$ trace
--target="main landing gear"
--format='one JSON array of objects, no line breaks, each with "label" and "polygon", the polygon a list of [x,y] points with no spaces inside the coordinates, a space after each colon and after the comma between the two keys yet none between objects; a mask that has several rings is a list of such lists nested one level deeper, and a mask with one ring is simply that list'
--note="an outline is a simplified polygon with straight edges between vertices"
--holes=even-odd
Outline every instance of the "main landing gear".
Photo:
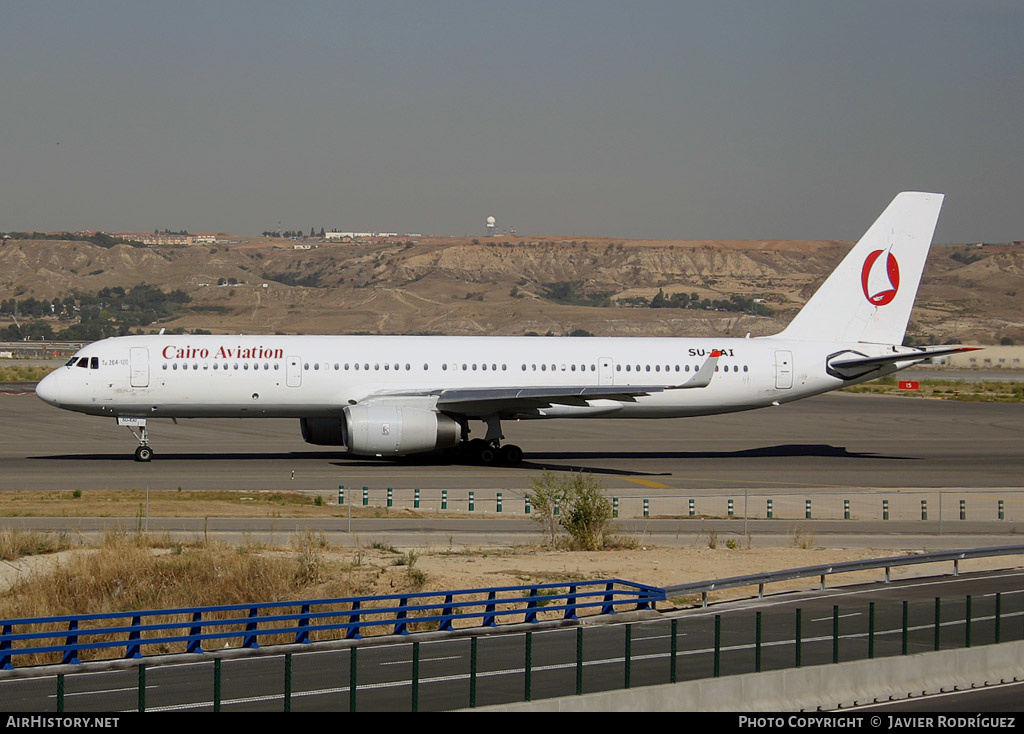
[{"label": "main landing gear", "polygon": [[474,439],[467,441],[463,441],[456,450],[460,456],[464,457],[471,463],[486,465],[494,465],[515,466],[521,464],[523,457],[523,452],[520,447],[513,444],[499,445],[497,441],[490,442],[485,439]]},{"label": "main landing gear", "polygon": [[458,447],[452,450],[456,458],[460,458],[471,463],[486,465],[518,466],[523,460],[523,452],[520,447],[512,444],[501,445],[500,440],[504,438],[500,429],[500,418],[496,415],[487,415],[483,419],[487,426],[486,436],[482,439],[469,439],[468,421],[462,420],[462,439]]}]

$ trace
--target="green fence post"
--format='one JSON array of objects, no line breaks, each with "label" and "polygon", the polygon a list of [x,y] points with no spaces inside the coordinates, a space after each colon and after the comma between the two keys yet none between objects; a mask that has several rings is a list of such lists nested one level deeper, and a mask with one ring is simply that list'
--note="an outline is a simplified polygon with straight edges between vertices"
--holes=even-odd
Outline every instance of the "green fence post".
[{"label": "green fence post", "polygon": [[363,486],[362,502],[363,506],[368,506],[368,486]]},{"label": "green fence post", "polygon": [[356,712],[357,696],[357,647],[350,648],[350,667],[349,690],[349,712]]},{"label": "green fence post", "polygon": [[677,665],[678,643],[678,620],[674,617],[671,621],[671,640],[670,645],[671,649],[670,664],[670,682],[673,683],[677,682]]},{"label": "green fence post", "polygon": [[57,679],[57,713],[64,713],[65,674],[58,674]]},{"label": "green fence post", "polygon": [[624,662],[625,666],[624,671],[624,688],[628,690],[631,686],[631,652],[632,630],[632,625],[628,623],[625,627],[625,639]]},{"label": "green fence post", "polygon": [[688,512],[691,517],[695,516],[695,500],[691,498],[688,502]]},{"label": "green fence post", "polygon": [[965,647],[969,649],[972,645],[971,629],[972,625],[972,596],[967,594],[966,599],[965,622]]},{"label": "green fence post", "polygon": [[138,712],[145,712],[146,694],[146,668],[145,664],[140,664],[138,667]]},{"label": "green fence post", "polygon": [[939,596],[934,598],[934,630],[933,635],[934,639],[933,644],[933,649],[936,651],[940,650],[941,638],[941,604]]},{"label": "green fence post", "polygon": [[731,519],[734,515],[734,500],[730,498],[727,501],[727,516]]},{"label": "green fence post", "polygon": [[393,488],[387,487],[387,493],[386,506],[389,508],[393,507]]},{"label": "green fence post", "polygon": [[420,489],[415,487],[414,492],[414,508],[416,509],[420,508]]},{"label": "green fence post", "polygon": [[419,682],[419,674],[420,642],[413,642],[412,678],[412,712],[418,712]]},{"label": "green fence post", "polygon": [[721,636],[721,615],[715,615],[714,620],[714,664],[713,677],[716,678],[720,677]]},{"label": "green fence post", "polygon": [[755,672],[761,672],[762,662],[761,656],[762,652],[762,611],[757,611],[755,618]]},{"label": "green fence post", "polygon": [[339,485],[338,490],[338,505],[344,505],[344,485]]},{"label": "green fence post", "polygon": [[844,520],[851,520],[850,503],[850,499],[844,499]]},{"label": "green fence post", "polygon": [[531,503],[530,496],[526,494],[525,499],[525,514],[527,515],[531,514]]},{"label": "green fence post", "polygon": [[645,498],[643,500],[643,517],[649,517],[649,499]]},{"label": "green fence post", "polygon": [[995,598],[994,630],[994,642],[998,644],[1001,642],[1001,592],[997,592]]},{"label": "green fence post", "polygon": [[613,512],[613,518],[618,518],[619,514],[619,498],[614,496],[612,500]]},{"label": "green fence post", "polygon": [[576,695],[582,695],[583,687],[583,627],[577,627],[576,642]]},{"label": "green fence post", "polygon": [[773,499],[766,499],[766,506],[767,504],[766,513],[767,519],[773,519]]},{"label": "green fence post", "polygon": [[478,638],[475,636],[471,638],[470,665],[470,708],[476,708],[477,675]]},{"label": "green fence post", "polygon": [[838,665],[839,659],[839,609],[838,605],[833,605],[833,663]]},{"label": "green fence post", "polygon": [[805,499],[805,519],[811,520],[812,518],[811,503],[811,499]]},{"label": "green fence post", "polygon": [[869,626],[868,637],[868,659],[874,659],[875,647],[875,602],[869,602],[869,617],[868,622]]},{"label": "green fence post", "polygon": [[962,498],[959,502],[959,512],[960,520],[966,520],[966,500]]},{"label": "green fence post", "polygon": [[889,520],[889,503],[887,499],[882,499],[883,515],[883,520]]},{"label": "green fence post", "polygon": [[799,668],[802,664],[801,653],[801,609],[796,607],[795,622],[795,667]]},{"label": "green fence post", "polygon": [[447,490],[442,490],[441,509],[443,510],[447,510],[448,499],[448,495]]},{"label": "green fence post", "polygon": [[221,658],[214,658],[214,689],[213,700],[214,712],[220,712],[221,708],[222,692],[222,669],[221,671],[222,663]]},{"label": "green fence post", "polygon": [[292,674],[292,653],[286,653],[284,660],[285,667],[284,674],[284,712],[291,712]]},{"label": "green fence post", "polygon": [[501,514],[502,510],[502,492],[497,492],[496,503],[496,512]]},{"label": "green fence post", "polygon": [[532,700],[532,631],[526,631],[525,648],[524,683],[524,700],[528,702]]},{"label": "green fence post", "polygon": [[475,495],[474,491],[469,491],[468,502],[468,510],[472,512],[475,508]]},{"label": "green fence post", "polygon": [[908,652],[908,603],[905,599],[902,603],[902,633],[901,654],[905,656]]}]

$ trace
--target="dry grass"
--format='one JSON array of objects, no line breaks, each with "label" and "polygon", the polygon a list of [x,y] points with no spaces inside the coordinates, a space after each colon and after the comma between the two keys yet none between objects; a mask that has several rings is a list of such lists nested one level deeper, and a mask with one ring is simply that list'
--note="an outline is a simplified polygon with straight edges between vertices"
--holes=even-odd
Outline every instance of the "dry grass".
[{"label": "dry grass", "polygon": [[[428,575],[410,566],[391,569],[391,554],[375,554],[368,563],[369,552],[361,549],[349,559],[331,550],[323,536],[313,533],[298,534],[285,549],[260,546],[232,546],[203,542],[186,543],[119,530],[110,532],[94,547],[53,563],[46,568],[21,576],[0,599],[0,619],[10,619],[95,613],[113,613],[197,606],[209,606],[410,592],[423,588]],[[50,552],[60,547],[60,538],[47,538],[45,533],[23,533],[11,543],[21,557],[32,552]],[[57,662],[56,656],[18,657],[18,666]],[[83,660],[123,655],[123,648],[82,653]],[[184,642],[148,647],[148,653],[184,651]],[[181,615],[146,619],[149,624],[186,621]],[[243,628],[239,626],[226,628],[239,636],[225,639],[223,644],[239,645]],[[260,637],[261,644],[288,642],[291,638]],[[204,615],[205,620],[245,615]],[[178,630],[154,632],[152,636],[182,633]]]},{"label": "dry grass", "polygon": [[[353,517],[376,516],[382,514],[381,508],[356,506],[340,506],[324,502],[322,493],[290,491],[210,491],[154,490],[147,493],[143,490],[85,490],[40,492],[0,490],[0,515],[11,517],[141,517],[147,508],[150,517],[320,517],[325,518],[347,516],[350,510]],[[410,511],[396,509],[387,514],[397,517],[416,514]]]},{"label": "dry grass", "polygon": [[11,529],[0,530],[0,560],[12,561],[26,556],[30,556],[53,553],[71,548],[75,545],[67,533],[52,533]]}]

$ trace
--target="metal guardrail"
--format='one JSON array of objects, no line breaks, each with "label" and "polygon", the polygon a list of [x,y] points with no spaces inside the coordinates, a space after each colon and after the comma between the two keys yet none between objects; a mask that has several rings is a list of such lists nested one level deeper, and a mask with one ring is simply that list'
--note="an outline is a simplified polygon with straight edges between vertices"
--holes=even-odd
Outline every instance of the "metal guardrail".
[{"label": "metal guardrail", "polygon": [[379,634],[406,635],[411,625],[428,625],[440,631],[454,630],[456,622],[477,621],[482,628],[514,623],[536,623],[540,612],[570,620],[589,610],[611,615],[624,605],[634,609],[651,609],[655,603],[666,599],[662,589],[616,579],[606,580],[377,596],[230,605],[0,620],[0,669],[11,670],[15,656],[48,655],[66,664],[79,664],[82,652],[123,649],[124,658],[141,658],[146,647],[158,654],[170,652],[201,653],[205,642],[237,640],[242,649],[258,649],[261,642],[301,644],[332,639],[358,639],[373,627],[388,630]]},{"label": "metal guardrail", "polygon": [[900,556],[811,566],[781,571],[725,578],[711,581],[674,585],[662,589],[667,597],[701,594],[703,606],[707,606],[707,594],[721,589],[758,585],[758,598],[763,597],[765,584],[816,576],[820,577],[820,588],[825,589],[825,577],[829,575],[885,568],[885,582],[890,582],[890,571],[892,567],[944,562],[951,562],[955,565],[953,575],[959,575],[959,560],[1010,555],[1024,555],[1024,545],[943,551],[906,556]]},{"label": "metal guardrail", "polygon": [[173,652],[202,653],[204,643],[236,640],[240,649],[257,649],[262,644],[308,643],[327,640],[358,639],[375,627],[379,636],[409,634],[411,624],[441,631],[470,628],[539,622],[541,610],[546,618],[576,619],[583,613],[613,614],[623,608],[650,609],[674,596],[701,594],[704,606],[709,592],[730,588],[758,585],[758,595],[763,597],[765,584],[818,576],[823,589],[827,575],[885,568],[887,583],[891,567],[952,561],[956,575],[961,560],[1024,554],[1024,545],[937,552],[821,565],[658,588],[617,579],[362,597],[278,602],[0,620],[0,669],[13,670],[14,656],[50,656],[54,662],[77,664],[83,651],[123,650],[123,658],[141,658],[146,647],[154,654]]}]

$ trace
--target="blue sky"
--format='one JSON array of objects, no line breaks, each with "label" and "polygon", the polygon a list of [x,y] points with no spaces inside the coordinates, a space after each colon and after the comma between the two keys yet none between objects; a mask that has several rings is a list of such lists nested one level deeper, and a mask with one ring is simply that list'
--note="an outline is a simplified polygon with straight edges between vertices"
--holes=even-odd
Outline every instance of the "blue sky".
[{"label": "blue sky", "polygon": [[932,190],[947,194],[937,242],[1024,240],[1024,44],[1024,4],[1009,0],[800,0],[685,2],[325,2],[138,2],[40,0],[9,6],[0,30],[0,231],[77,229],[222,231],[253,235],[267,229],[331,228],[460,235],[482,234],[487,215],[523,234],[698,239],[856,239],[899,190]]}]

